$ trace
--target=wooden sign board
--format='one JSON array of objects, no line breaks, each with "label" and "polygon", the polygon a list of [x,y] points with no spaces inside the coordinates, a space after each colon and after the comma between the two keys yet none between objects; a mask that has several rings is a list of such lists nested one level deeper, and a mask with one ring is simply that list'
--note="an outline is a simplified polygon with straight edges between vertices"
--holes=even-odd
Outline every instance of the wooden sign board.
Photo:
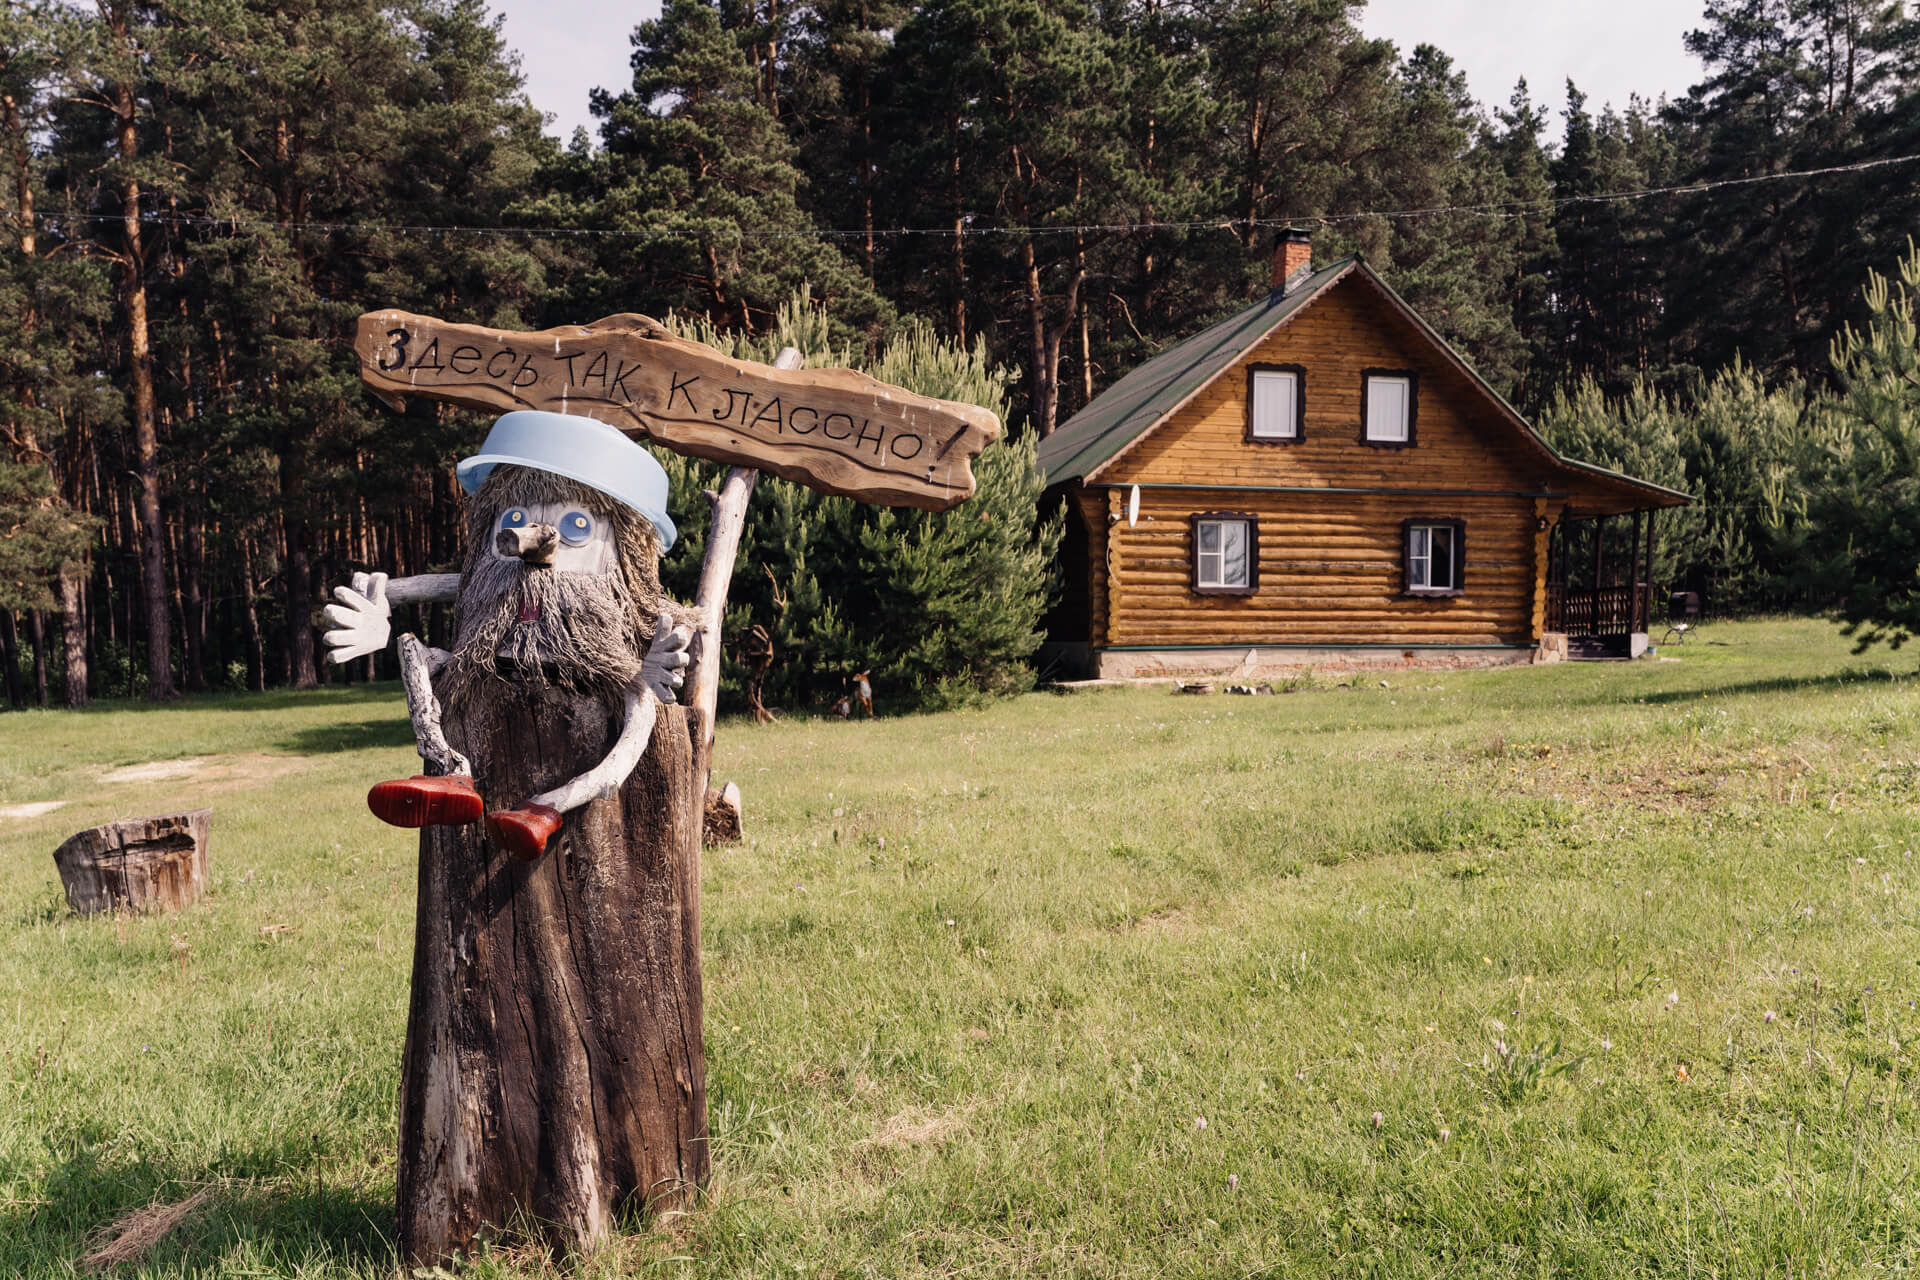
[{"label": "wooden sign board", "polygon": [[381,310],[360,316],[355,346],[365,385],[397,407],[413,394],[488,411],[534,409],[592,417],[681,453],[761,470],[819,489],[869,502],[945,511],[974,492],[971,460],[1002,432],[998,417],[983,408],[917,395],[848,369],[785,370],[726,357],[706,345],[677,337],[646,316],[616,315],[588,325],[521,333],[447,322],[398,310]]}]

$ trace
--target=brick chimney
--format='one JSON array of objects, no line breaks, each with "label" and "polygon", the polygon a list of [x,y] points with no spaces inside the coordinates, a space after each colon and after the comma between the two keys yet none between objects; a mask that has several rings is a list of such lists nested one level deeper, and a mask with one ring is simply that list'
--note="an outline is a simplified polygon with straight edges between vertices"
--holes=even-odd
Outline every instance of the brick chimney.
[{"label": "brick chimney", "polygon": [[1286,292],[1312,271],[1311,233],[1302,228],[1290,227],[1281,231],[1277,238],[1273,256],[1272,287],[1276,292]]}]

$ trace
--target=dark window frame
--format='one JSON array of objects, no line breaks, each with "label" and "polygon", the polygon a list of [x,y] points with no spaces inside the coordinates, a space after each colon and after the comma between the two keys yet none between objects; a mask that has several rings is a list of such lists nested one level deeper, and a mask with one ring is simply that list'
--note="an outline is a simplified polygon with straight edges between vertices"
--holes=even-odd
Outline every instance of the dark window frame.
[{"label": "dark window frame", "polygon": [[[1208,511],[1192,513],[1189,523],[1190,588],[1197,595],[1247,596],[1255,594],[1259,587],[1259,519],[1254,513],[1243,511]],[[1244,586],[1201,585],[1199,562],[1199,528],[1203,521],[1232,521],[1244,523],[1248,530],[1248,583]]]},{"label": "dark window frame", "polygon": [[[1361,371],[1362,382],[1359,431],[1360,444],[1368,447],[1383,449],[1401,449],[1414,447],[1417,441],[1418,399],[1419,378],[1416,371],[1408,369],[1366,368]],[[1373,378],[1404,378],[1408,384],[1407,415],[1407,433],[1404,441],[1370,439],[1368,429],[1370,384]]]},{"label": "dark window frame", "polygon": [[[1291,363],[1255,363],[1247,366],[1246,381],[1244,437],[1247,443],[1266,445],[1292,445],[1300,443],[1305,439],[1306,387],[1307,377],[1304,366]],[[1295,378],[1295,411],[1294,434],[1290,436],[1262,436],[1255,433],[1255,375],[1261,372],[1279,372],[1292,373]]]},{"label": "dark window frame", "polygon": [[[1408,518],[1402,522],[1400,540],[1402,571],[1402,595],[1422,599],[1440,599],[1461,596],[1465,589],[1465,533],[1467,522],[1459,517],[1422,516]],[[1416,528],[1450,528],[1453,541],[1453,586],[1444,588],[1411,585],[1411,532]]]}]

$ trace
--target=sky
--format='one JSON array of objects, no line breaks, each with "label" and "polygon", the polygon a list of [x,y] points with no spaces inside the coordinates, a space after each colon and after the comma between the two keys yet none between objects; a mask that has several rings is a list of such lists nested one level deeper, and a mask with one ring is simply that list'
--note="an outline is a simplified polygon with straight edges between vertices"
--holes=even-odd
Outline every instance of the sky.
[{"label": "sky", "polygon": [[[1360,20],[1367,34],[1393,40],[1405,54],[1422,41],[1438,45],[1466,73],[1472,93],[1490,109],[1505,105],[1516,81],[1524,75],[1535,100],[1555,113],[1550,135],[1557,138],[1568,76],[1587,94],[1591,111],[1608,102],[1624,108],[1631,94],[1677,96],[1702,77],[1701,67],[1681,46],[1684,33],[1698,24],[1703,0],[1370,0]],[[589,88],[597,86],[617,91],[629,85],[629,37],[635,24],[659,14],[659,0],[493,0],[493,12],[504,16],[506,43],[520,54],[527,91],[534,104],[552,117],[547,130],[565,141],[578,125],[594,129],[587,105]]]}]

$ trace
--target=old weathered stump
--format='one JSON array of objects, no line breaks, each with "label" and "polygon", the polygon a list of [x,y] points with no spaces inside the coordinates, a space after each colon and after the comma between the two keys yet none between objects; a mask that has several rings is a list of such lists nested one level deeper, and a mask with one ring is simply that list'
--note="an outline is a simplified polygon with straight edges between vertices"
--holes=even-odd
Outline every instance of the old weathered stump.
[{"label": "old weathered stump", "polygon": [[[606,1234],[621,1209],[683,1206],[709,1172],[699,950],[699,857],[704,779],[696,779],[688,712],[664,707],[647,753],[622,791],[569,814],[540,862],[521,863],[489,842],[483,824],[425,829],[422,836],[415,957],[400,1119],[398,1226],[402,1253],[412,1263],[431,1263],[469,1246],[482,1231],[524,1215],[561,1248],[588,1246]],[[618,712],[593,698],[490,682],[461,694],[442,684],[447,738],[470,759],[489,810],[507,807],[581,773],[604,755],[620,729]]]},{"label": "old weathered stump", "polygon": [[69,904],[85,916],[112,910],[176,910],[194,902],[205,892],[208,876],[207,856],[211,809],[201,809],[178,814],[117,821],[76,833],[55,850],[54,856]]},{"label": "old weathered stump", "polygon": [[743,825],[741,807],[741,792],[736,782],[728,782],[724,788],[717,790],[710,787],[705,790],[705,813],[703,842],[708,847],[737,843],[743,838]]}]

